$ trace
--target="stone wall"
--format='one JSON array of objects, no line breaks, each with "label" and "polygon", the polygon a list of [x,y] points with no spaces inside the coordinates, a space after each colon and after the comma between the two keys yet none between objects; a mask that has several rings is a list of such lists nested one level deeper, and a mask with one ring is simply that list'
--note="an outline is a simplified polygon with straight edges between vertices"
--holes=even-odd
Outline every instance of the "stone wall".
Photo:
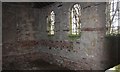
[{"label": "stone wall", "polygon": [[26,43],[26,42],[31,40],[35,40],[34,34],[35,36],[35,31],[34,27],[39,23],[36,21],[38,18],[39,9],[34,9],[28,6],[27,7],[27,3],[22,5],[21,4],[15,5],[11,3],[2,3],[2,17],[3,21],[2,32],[2,40],[3,38],[2,42],[3,44],[2,49],[3,47],[2,53],[3,59],[2,61],[3,65],[3,69],[10,69],[8,68],[12,66],[6,66],[12,63],[12,64],[16,64],[14,65],[12,69],[17,69],[15,68],[14,67],[20,68],[18,67],[17,67],[17,63],[15,62],[19,61],[17,62],[22,65],[23,64],[26,62],[25,58],[21,58],[20,60],[17,58],[15,57],[17,57],[24,54],[25,53],[26,53],[30,52],[31,48],[32,47],[26,48],[27,47],[22,47],[22,45],[20,44]]},{"label": "stone wall", "polygon": [[[105,34],[105,3],[87,3],[83,2],[78,4],[80,4],[82,9],[81,12],[82,12],[81,21],[82,28],[81,29],[81,35],[78,39],[74,40],[73,40],[69,37],[70,11],[72,6],[77,3],[69,2],[58,2],[53,4],[52,4],[39,9],[35,8],[30,8],[23,5],[13,6],[9,3],[3,4],[3,66],[6,70],[7,68],[5,64],[9,62],[19,61],[19,58],[26,62],[41,58],[42,59],[49,62],[49,63],[53,63],[63,67],[66,67],[73,70],[104,70],[108,68],[109,67],[109,63],[108,59],[107,50],[104,45],[105,41],[104,42]],[[50,37],[47,33],[47,23],[46,19],[52,10],[55,12],[55,35]],[[8,59],[11,58],[10,60]]]},{"label": "stone wall", "polygon": [[[54,45],[58,45],[58,46],[57,48],[53,46],[47,45],[39,47],[40,49],[40,51],[51,54],[56,55],[62,57],[64,57],[68,59],[68,62],[70,59],[71,65],[73,61],[74,62],[76,63],[77,67],[73,66],[73,69],[105,69],[105,66],[107,62],[107,57],[106,52],[104,48],[104,44],[105,26],[105,3],[78,3],[81,4],[82,10],[81,22],[82,26],[81,31],[82,29],[81,37],[76,40],[71,40],[69,37],[69,32],[70,16],[70,11],[71,7],[76,3],[56,3],[52,5],[50,5],[41,9],[40,14],[40,18],[39,22],[40,22],[38,29],[39,33],[36,36],[37,40],[39,40],[43,39],[47,41],[48,40],[52,40]],[[46,18],[52,10],[55,12],[55,35],[53,36],[48,36],[46,30]],[[59,46],[60,43],[58,44],[57,44],[56,40],[59,42],[60,41],[61,43],[64,42],[70,42],[72,46],[68,47],[68,48],[61,47],[62,45]],[[66,67],[70,65],[71,66],[69,62],[67,65],[66,63]],[[63,64],[65,63],[64,60],[63,60],[61,64]],[[66,44],[64,43],[65,44],[64,46],[66,47]],[[45,43],[47,43],[46,41]]]}]

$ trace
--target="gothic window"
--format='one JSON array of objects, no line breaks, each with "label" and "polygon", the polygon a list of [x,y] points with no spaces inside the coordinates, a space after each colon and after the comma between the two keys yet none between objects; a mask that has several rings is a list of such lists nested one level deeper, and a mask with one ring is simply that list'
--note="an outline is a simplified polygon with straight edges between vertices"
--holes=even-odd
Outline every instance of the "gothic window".
[{"label": "gothic window", "polygon": [[47,27],[48,35],[54,35],[55,25],[54,26],[55,20],[55,15],[54,11],[51,11],[50,15],[47,17]]},{"label": "gothic window", "polygon": [[80,18],[81,14],[81,8],[79,4],[75,4],[75,6],[74,4],[71,10],[70,17],[70,34],[73,35],[79,35],[80,34],[81,24]]}]

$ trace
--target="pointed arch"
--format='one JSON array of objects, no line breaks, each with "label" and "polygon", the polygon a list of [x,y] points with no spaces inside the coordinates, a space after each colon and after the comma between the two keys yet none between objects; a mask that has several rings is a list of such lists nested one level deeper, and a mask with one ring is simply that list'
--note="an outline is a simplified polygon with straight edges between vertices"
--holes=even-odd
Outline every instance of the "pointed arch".
[{"label": "pointed arch", "polygon": [[73,35],[79,35],[81,31],[81,18],[80,20],[81,14],[81,8],[80,4],[74,4],[71,9],[70,14],[70,34]]},{"label": "pointed arch", "polygon": [[54,11],[51,11],[50,15],[47,17],[47,27],[48,35],[54,35],[55,31],[54,33],[55,29],[55,15]]}]

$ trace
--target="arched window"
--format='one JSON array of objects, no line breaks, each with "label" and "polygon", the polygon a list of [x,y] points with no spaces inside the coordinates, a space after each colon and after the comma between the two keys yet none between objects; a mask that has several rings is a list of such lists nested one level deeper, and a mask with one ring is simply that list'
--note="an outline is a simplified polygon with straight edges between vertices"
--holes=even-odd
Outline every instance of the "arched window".
[{"label": "arched window", "polygon": [[106,27],[107,25],[107,30],[106,34],[115,35],[113,34],[117,35],[115,34],[120,34],[120,23],[119,25],[120,20],[119,22],[120,17],[120,13],[119,8],[120,10],[120,4],[119,6],[120,1],[118,0],[113,0],[107,4],[107,10],[106,8],[107,12],[107,14],[106,12],[107,16],[106,19],[107,17],[107,22]]},{"label": "arched window", "polygon": [[55,25],[54,26],[55,20],[55,15],[54,11],[51,11],[50,15],[47,17],[47,27],[48,35],[54,35],[54,31]]},{"label": "arched window", "polygon": [[70,34],[73,35],[79,35],[81,30],[80,31],[81,27],[81,22],[80,18],[81,14],[81,8],[79,4],[77,4],[73,5],[73,6],[70,13]]}]

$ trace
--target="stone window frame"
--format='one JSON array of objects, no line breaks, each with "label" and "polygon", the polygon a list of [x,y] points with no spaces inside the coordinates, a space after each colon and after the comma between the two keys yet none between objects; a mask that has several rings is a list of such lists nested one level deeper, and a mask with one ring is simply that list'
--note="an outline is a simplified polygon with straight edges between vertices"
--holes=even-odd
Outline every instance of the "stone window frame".
[{"label": "stone window frame", "polygon": [[[80,4],[81,3],[74,3],[69,9],[69,31],[68,35],[69,39],[73,41],[74,40],[76,40],[80,38],[81,37],[81,20],[82,12],[82,8]],[[80,9],[79,12],[80,10],[79,21],[80,23],[78,23],[79,25],[78,30],[78,34],[73,34],[72,31],[72,16],[71,18],[72,9],[74,6],[75,5],[78,4]]]},{"label": "stone window frame", "polygon": [[[80,36],[80,33],[81,33],[81,17],[80,16],[81,16],[81,5],[78,3],[73,4],[73,6],[70,8],[70,33],[69,34],[70,36]],[[75,9],[75,5],[78,5],[79,7],[78,11],[79,11],[78,13],[80,12],[80,15],[77,15],[78,17],[77,18],[80,18],[76,20],[79,20],[76,25],[76,28],[79,28],[76,30],[76,33],[73,33],[73,28],[72,27],[73,27],[73,23],[72,22],[73,22],[72,14],[74,13],[72,12],[74,8]],[[75,16],[73,16],[75,20],[76,19]],[[78,8],[78,7],[77,7]],[[75,23],[74,23],[75,24]],[[78,24],[79,24],[79,25]],[[78,26],[77,26],[78,25]]]},{"label": "stone window frame", "polygon": [[55,12],[52,10],[49,15],[48,15],[46,19],[47,19],[47,29],[48,35],[52,36],[55,35]]}]

